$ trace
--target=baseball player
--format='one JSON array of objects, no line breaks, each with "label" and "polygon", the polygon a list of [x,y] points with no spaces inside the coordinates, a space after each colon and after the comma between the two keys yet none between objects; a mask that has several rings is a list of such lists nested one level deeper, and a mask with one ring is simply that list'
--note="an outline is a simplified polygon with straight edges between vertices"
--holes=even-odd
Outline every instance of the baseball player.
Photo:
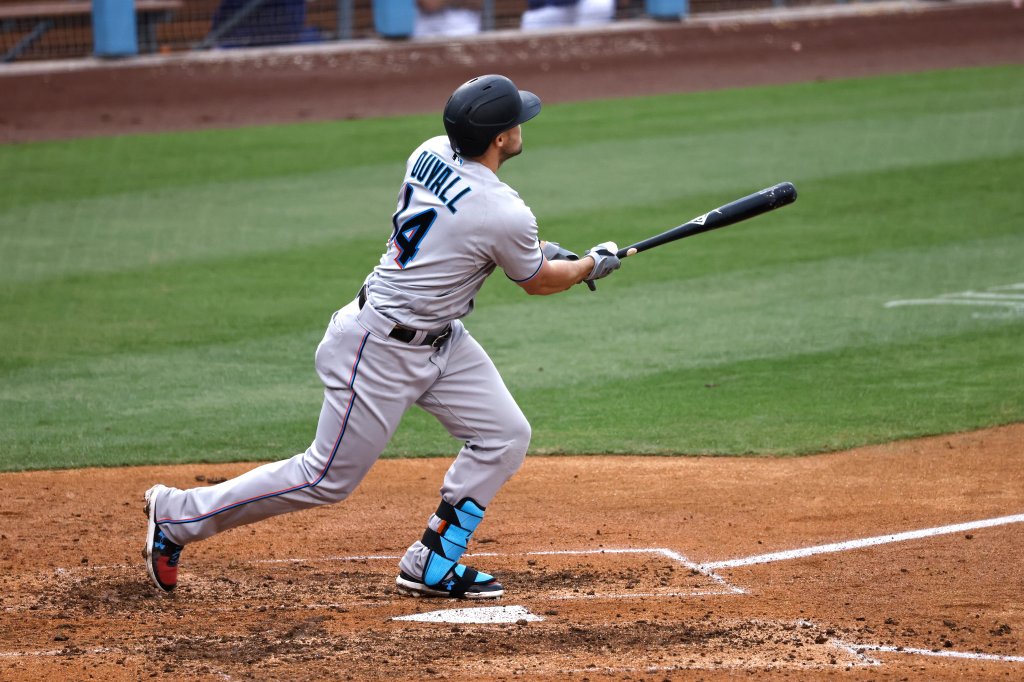
[{"label": "baseball player", "polygon": [[462,323],[486,278],[498,267],[529,294],[554,294],[586,280],[589,285],[620,267],[615,244],[607,241],[588,250],[583,258],[553,243],[539,241],[535,216],[517,193],[495,175],[502,164],[522,151],[521,124],[540,113],[540,99],[501,75],[474,78],[455,90],[444,109],[445,135],[423,142],[408,159],[385,252],[355,298],[333,315],[315,354],[316,369],[326,389],[315,439],[306,451],[287,460],[266,464],[216,486],[181,490],[156,484],[145,493],[148,526],[144,555],[151,580],[166,593],[176,588],[179,556],[183,546],[231,528],[280,514],[343,500],[356,488],[391,438],[404,413],[415,403],[437,418],[463,446],[444,477],[439,507],[428,519],[422,538],[411,545],[399,563],[398,590],[419,597],[500,598],[505,588],[492,576],[459,563],[492,498],[523,462],[531,434],[530,425],[503,382],[492,361]]}]

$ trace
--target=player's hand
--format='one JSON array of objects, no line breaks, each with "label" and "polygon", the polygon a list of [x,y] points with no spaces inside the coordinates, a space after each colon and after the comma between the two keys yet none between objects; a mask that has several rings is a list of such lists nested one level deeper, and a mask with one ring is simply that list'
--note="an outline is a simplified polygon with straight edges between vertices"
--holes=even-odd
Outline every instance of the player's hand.
[{"label": "player's hand", "polygon": [[547,261],[562,260],[575,261],[579,260],[579,256],[575,253],[567,249],[561,247],[558,242],[545,242],[542,243],[541,250],[544,257]]},{"label": "player's hand", "polygon": [[590,248],[585,252],[585,256],[591,257],[594,261],[594,265],[589,275],[585,278],[585,282],[592,291],[597,288],[593,281],[607,276],[620,267],[621,261],[616,255],[618,248],[614,242],[609,241],[602,243]]}]

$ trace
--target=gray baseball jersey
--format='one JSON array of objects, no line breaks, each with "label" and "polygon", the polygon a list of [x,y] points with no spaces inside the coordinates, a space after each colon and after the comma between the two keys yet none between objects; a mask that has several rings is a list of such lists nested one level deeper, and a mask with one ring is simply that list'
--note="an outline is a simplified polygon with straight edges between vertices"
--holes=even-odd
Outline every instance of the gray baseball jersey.
[{"label": "gray baseball jersey", "polygon": [[394,228],[381,261],[366,281],[369,300],[379,312],[409,327],[426,329],[435,328],[471,313],[475,296],[496,266],[500,266],[511,280],[526,281],[538,272],[543,259],[539,247],[536,218],[516,192],[482,164],[463,160],[452,151],[448,138],[440,135],[425,142],[410,157],[392,221]]},{"label": "gray baseball jersey", "polygon": [[[445,476],[440,494],[451,505],[469,497],[486,506],[501,486],[521,465],[530,440],[530,427],[486,353],[459,321],[472,310],[474,298],[488,275],[500,266],[511,280],[528,281],[542,265],[535,217],[523,201],[486,166],[457,157],[446,137],[435,137],[422,144],[409,158],[384,256],[365,282],[366,302],[353,301],[334,314],[316,353],[316,369],[326,389],[315,439],[306,451],[286,460],[267,464],[219,485],[187,490],[170,489],[156,500],[156,520],[172,543],[185,544],[206,538],[224,530],[279,514],[342,500],[354,490],[391,438],[403,414],[415,403],[437,418],[463,446]],[[420,575],[429,551],[417,540],[400,561],[403,572]],[[449,336],[432,345],[421,343],[428,333],[439,333],[450,324]],[[402,325],[417,331],[411,340],[395,338]],[[428,526],[437,529],[439,518],[429,514]]]}]

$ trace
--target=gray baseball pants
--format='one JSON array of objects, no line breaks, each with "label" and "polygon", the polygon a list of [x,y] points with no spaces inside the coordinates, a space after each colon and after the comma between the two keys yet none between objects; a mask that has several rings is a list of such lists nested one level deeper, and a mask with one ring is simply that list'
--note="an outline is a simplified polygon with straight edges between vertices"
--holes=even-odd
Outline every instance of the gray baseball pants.
[{"label": "gray baseball pants", "polygon": [[[437,418],[463,446],[444,477],[441,496],[452,505],[469,496],[485,507],[523,462],[531,434],[529,425],[487,354],[458,320],[452,323],[452,334],[442,348],[404,343],[388,336],[395,324],[366,304],[361,310],[355,301],[335,313],[316,352],[316,368],[326,390],[315,439],[306,451],[291,458],[266,464],[218,485],[186,490],[170,489],[157,499],[156,520],[170,541],[184,545],[229,529],[277,515],[343,500],[353,492],[392,437],[404,413],[415,403]],[[429,551],[417,539],[402,558],[401,569],[412,575],[421,575]],[[430,514],[427,523],[436,528],[438,519]]]}]

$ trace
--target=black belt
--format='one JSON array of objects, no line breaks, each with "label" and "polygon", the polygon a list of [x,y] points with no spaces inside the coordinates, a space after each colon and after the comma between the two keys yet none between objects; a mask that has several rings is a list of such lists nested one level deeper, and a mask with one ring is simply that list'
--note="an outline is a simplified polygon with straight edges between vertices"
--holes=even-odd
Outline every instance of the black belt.
[{"label": "black belt", "polygon": [[[450,323],[439,334],[425,334],[418,345],[428,345],[438,348],[442,347],[446,340],[450,337],[452,329]],[[404,343],[411,343],[420,331],[397,323],[388,336]],[[359,308],[363,308],[367,301],[365,286],[359,290],[358,302]]]}]

